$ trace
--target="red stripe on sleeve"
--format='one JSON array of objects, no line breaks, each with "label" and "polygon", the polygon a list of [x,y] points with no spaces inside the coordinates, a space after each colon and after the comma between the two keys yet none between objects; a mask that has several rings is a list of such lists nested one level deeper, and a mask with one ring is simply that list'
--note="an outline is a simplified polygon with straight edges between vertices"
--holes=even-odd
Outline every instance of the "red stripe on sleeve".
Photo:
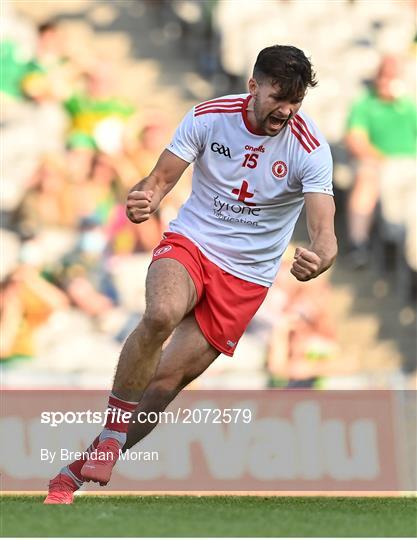
[{"label": "red stripe on sleeve", "polygon": [[244,105],[240,102],[235,102],[237,103],[217,103],[212,105],[208,105],[203,107],[196,108],[194,112],[201,112],[208,109],[213,108],[223,108],[227,109],[232,108],[241,107]]},{"label": "red stripe on sleeve", "polygon": [[206,114],[213,113],[233,113],[240,112],[242,111],[242,107],[237,108],[237,107],[232,109],[216,108],[205,109],[194,114],[195,117]]},{"label": "red stripe on sleeve", "polygon": [[301,135],[296,131],[295,130],[292,124],[290,126],[291,131],[294,135],[299,141],[304,148],[308,153],[311,153],[311,149],[307,146]]},{"label": "red stripe on sleeve", "polygon": [[307,132],[311,138],[314,144],[316,144],[317,146],[321,146],[320,145],[319,141],[315,138],[309,129],[306,123],[302,118],[301,116],[297,114],[295,117],[304,127]]},{"label": "red stripe on sleeve", "polygon": [[292,120],[292,125],[296,128],[299,133],[300,131],[301,136],[303,136],[306,143],[313,150],[317,147],[310,138],[308,134],[304,129],[301,123],[297,122],[297,121],[294,117]]},{"label": "red stripe on sleeve", "polygon": [[217,99],[211,100],[198,104],[195,108],[196,110],[204,107],[219,103],[225,104],[232,103],[239,104],[243,103],[244,99],[242,98],[219,98]]}]

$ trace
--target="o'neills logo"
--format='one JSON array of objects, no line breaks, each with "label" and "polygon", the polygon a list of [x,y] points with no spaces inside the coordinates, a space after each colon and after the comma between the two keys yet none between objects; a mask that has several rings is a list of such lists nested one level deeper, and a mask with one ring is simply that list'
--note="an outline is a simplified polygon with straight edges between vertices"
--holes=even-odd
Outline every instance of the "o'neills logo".
[{"label": "o'neills logo", "polygon": [[167,245],[167,246],[159,248],[154,251],[153,256],[156,257],[161,255],[171,250],[172,248],[172,246],[171,245]]},{"label": "o'neills logo", "polygon": [[272,165],[272,172],[277,178],[281,178],[285,177],[288,171],[288,168],[285,162],[278,160]]},{"label": "o'neills logo", "polygon": [[246,145],[245,148],[245,150],[248,150],[253,152],[257,152],[264,153],[265,151],[265,149],[263,145],[261,145],[258,147],[254,147],[250,145]]}]

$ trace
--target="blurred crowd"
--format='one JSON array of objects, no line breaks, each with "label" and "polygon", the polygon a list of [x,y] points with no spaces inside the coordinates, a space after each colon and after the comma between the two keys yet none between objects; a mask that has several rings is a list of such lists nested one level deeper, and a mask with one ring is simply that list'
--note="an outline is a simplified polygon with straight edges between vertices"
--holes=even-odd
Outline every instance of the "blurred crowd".
[{"label": "blurred crowd", "polygon": [[[100,340],[109,363],[116,360],[118,343],[124,339],[143,308],[141,274],[130,292],[117,282],[123,281],[123,264],[133,256],[132,267],[140,265],[143,275],[144,257],[159,241],[164,225],[163,209],[139,228],[125,218],[124,203],[128,189],[150,171],[170,132],[170,127],[161,114],[146,114],[124,96],[121,85],[110,62],[91,51],[87,56],[74,54],[71,45],[75,38],[62,23],[51,20],[36,26],[10,12],[1,49],[3,71],[1,92],[3,105],[2,134],[4,158],[1,200],[3,245],[1,287],[2,305],[1,312],[2,334],[0,353],[2,360],[56,356],[54,362],[59,365],[64,350],[72,370],[83,370],[83,363],[92,364],[91,349],[100,351]],[[81,345],[91,343],[87,353],[76,361],[77,339]],[[35,31],[32,57],[24,52]],[[21,29],[23,39],[16,39],[15,29]],[[131,293],[140,298],[123,299]],[[126,276],[130,285],[134,276]],[[164,203],[169,212],[170,200]],[[39,329],[45,334],[39,339]]]},{"label": "blurred crowd", "polygon": [[[85,45],[65,20],[52,19],[36,24],[16,13],[11,3],[6,13],[1,41],[2,163],[1,204],[2,261],[0,290],[2,335],[0,353],[8,383],[16,385],[29,373],[29,384],[55,384],[57,374],[65,374],[59,385],[109,386],[121,344],[141,316],[144,306],[144,283],[150,252],[189,191],[189,174],[164,201],[158,213],[139,227],[128,222],[123,207],[128,189],[150,171],[175,127],[162,111],[143,107],[142,96],[132,99],[128,79],[115,63]],[[322,87],[307,104],[335,149],[337,186],[348,190],[346,228],[353,268],[362,268],[375,256],[381,269],[386,262],[386,243],[395,246],[399,280],[406,299],[412,294],[416,271],[415,182],[416,106],[405,95],[413,58],[411,17],[386,2],[381,12],[357,2],[319,2],[310,10],[299,0],[258,3],[241,0],[202,2],[188,1],[142,2],[161,24],[175,20],[181,29],[181,45],[194,57],[197,72],[229,93],[243,91],[256,51],[273,42],[292,43],[313,53]],[[281,386],[318,386],[328,374],[350,374],[359,368],[353,361],[346,365],[338,347],[336,325],[330,306],[331,289],[326,275],[306,286],[291,278],[288,271],[292,254],[290,249],[272,290],[243,339],[233,366],[239,365],[242,378],[234,372],[229,385],[250,387]],[[217,374],[225,387],[231,359],[221,358],[198,384],[215,384]],[[412,9],[404,1],[400,10]],[[296,27],[297,39],[291,37]]]}]

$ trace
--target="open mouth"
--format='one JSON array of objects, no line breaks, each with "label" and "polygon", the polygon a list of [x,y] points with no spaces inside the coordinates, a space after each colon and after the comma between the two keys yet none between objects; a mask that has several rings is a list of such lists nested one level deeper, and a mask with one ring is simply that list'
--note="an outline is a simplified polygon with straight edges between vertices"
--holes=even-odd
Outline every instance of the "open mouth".
[{"label": "open mouth", "polygon": [[270,115],[268,118],[270,126],[274,129],[279,129],[284,126],[285,122],[286,122],[287,118],[278,118],[280,117],[274,115]]}]

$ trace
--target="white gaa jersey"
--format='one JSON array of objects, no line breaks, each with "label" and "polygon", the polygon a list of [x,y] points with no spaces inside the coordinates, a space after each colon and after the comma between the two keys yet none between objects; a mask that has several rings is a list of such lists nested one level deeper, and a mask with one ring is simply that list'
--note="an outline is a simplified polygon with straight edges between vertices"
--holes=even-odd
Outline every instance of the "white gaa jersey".
[{"label": "white gaa jersey", "polygon": [[170,222],[169,230],[183,235],[196,244],[206,257],[225,271],[244,280],[270,287],[275,278],[283,252],[287,247],[304,203],[303,193],[314,192],[332,195],[332,159],[328,143],[311,119],[300,111],[276,137],[257,134],[249,124],[246,111],[250,94],[226,96],[197,105],[183,119],[167,149],[182,159],[194,165],[191,195],[181,208],[176,219]]}]

